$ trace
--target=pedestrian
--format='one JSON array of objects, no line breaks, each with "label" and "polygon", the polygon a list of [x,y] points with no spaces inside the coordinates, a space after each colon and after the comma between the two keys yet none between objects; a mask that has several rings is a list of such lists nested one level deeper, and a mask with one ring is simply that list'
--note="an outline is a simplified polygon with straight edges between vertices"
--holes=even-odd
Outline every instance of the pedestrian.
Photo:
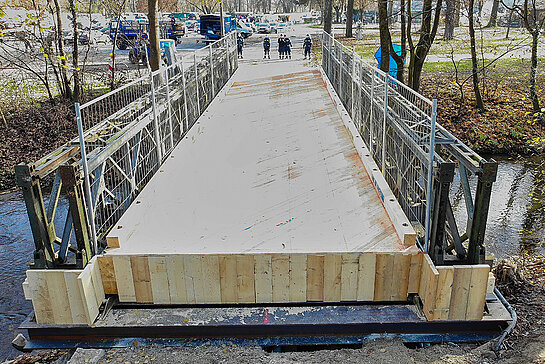
[{"label": "pedestrian", "polygon": [[285,39],[285,49],[288,57],[291,59],[291,45],[292,45],[290,40],[288,36],[286,36]]},{"label": "pedestrian", "polygon": [[242,36],[238,35],[237,40],[237,44],[238,56],[239,58],[243,58],[242,52],[243,50],[244,42]]},{"label": "pedestrian", "polygon": [[307,59],[307,54],[309,59],[310,59],[312,45],[312,41],[310,36],[308,33],[305,38],[303,43],[304,53],[304,58]]},{"label": "pedestrian", "polygon": [[270,58],[270,38],[267,36],[266,36],[263,41],[264,55],[264,59],[268,57],[269,60]]},{"label": "pedestrian", "polygon": [[279,58],[282,59],[284,58],[285,43],[284,38],[282,34],[281,33],[278,39],[278,46]]}]

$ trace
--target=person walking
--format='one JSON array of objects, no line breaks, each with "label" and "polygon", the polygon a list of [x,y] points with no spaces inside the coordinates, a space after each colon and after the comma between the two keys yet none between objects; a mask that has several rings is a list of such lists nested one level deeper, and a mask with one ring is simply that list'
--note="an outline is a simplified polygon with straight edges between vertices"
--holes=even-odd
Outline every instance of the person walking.
[{"label": "person walking", "polygon": [[285,38],[285,48],[287,56],[290,60],[291,58],[291,45],[292,47],[291,41],[287,35]]},{"label": "person walking", "polygon": [[310,36],[308,33],[305,38],[303,43],[304,53],[304,59],[307,59],[307,55],[308,55],[308,59],[310,59],[312,45],[312,41]]},{"label": "person walking", "polygon": [[238,54],[238,58],[243,58],[243,53],[242,55],[244,43],[243,39],[241,35],[238,35],[237,40],[237,46]]},{"label": "person walking", "polygon": [[285,58],[284,57],[285,41],[283,36],[281,33],[278,39],[278,46],[279,58],[281,59]]},{"label": "person walking", "polygon": [[263,41],[264,55],[264,59],[268,58],[269,60],[270,58],[270,38],[267,36],[266,36]]}]

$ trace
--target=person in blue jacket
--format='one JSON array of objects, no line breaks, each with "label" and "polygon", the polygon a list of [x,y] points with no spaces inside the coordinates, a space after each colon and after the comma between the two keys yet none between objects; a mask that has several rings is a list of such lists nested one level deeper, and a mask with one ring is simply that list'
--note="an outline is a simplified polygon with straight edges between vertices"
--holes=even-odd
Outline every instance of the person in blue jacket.
[{"label": "person in blue jacket", "polygon": [[285,42],[284,38],[282,34],[280,34],[280,36],[278,38],[278,46],[279,58],[282,59],[284,58],[285,52]]},{"label": "person in blue jacket", "polygon": [[270,59],[270,38],[267,36],[266,36],[263,41],[264,55],[264,59],[266,58]]},{"label": "person in blue jacket", "polygon": [[308,55],[308,59],[310,59],[312,45],[312,41],[310,36],[308,33],[305,38],[303,43],[304,53],[304,58],[307,59],[307,55]]},{"label": "person in blue jacket", "polygon": [[287,55],[291,60],[291,45],[292,45],[290,40],[288,36],[286,36],[285,39],[285,50]]}]

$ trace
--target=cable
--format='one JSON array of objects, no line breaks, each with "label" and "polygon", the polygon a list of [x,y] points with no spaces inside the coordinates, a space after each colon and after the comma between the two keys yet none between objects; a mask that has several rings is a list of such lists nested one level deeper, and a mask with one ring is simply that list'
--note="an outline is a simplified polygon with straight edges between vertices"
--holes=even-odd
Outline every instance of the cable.
[{"label": "cable", "polygon": [[503,332],[499,339],[497,344],[494,351],[498,351],[502,343],[508,334],[512,331],[516,324],[517,320],[517,315],[515,311],[506,300],[497,288],[495,286],[494,291],[494,292],[504,306],[510,314],[512,319],[511,323],[509,325]]}]

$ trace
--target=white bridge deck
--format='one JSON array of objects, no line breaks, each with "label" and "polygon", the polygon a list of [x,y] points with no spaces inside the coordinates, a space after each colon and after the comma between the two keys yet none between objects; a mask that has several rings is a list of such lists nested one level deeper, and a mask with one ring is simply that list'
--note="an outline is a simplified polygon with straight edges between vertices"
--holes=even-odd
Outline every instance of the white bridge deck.
[{"label": "white bridge deck", "polygon": [[277,62],[242,64],[234,76],[232,86],[226,84],[226,92],[215,100],[141,193],[110,234],[108,240],[117,237],[120,248],[111,250],[108,254],[197,254],[348,252],[397,252],[404,248],[364,166],[353,142],[353,136],[342,119],[318,70],[299,62]]}]

